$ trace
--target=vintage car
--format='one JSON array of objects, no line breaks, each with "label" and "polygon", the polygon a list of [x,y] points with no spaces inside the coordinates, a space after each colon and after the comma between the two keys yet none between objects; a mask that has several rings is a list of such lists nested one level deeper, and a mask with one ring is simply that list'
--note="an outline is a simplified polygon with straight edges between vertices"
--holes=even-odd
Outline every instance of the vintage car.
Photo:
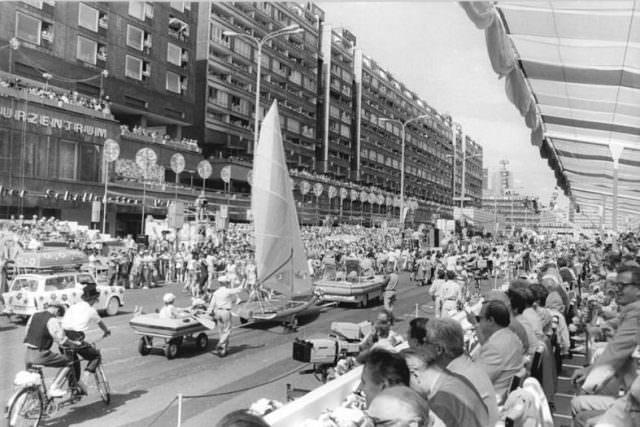
[{"label": "vintage car", "polygon": [[333,271],[314,283],[314,292],[321,294],[324,301],[329,301],[350,303],[354,303],[362,307],[366,307],[374,300],[382,301],[382,296],[385,288],[388,282],[388,277],[374,274],[373,268],[366,264],[368,261],[352,258],[347,258],[344,262],[344,271]]},{"label": "vintage car", "polygon": [[100,295],[99,300],[95,307],[107,315],[116,315],[124,302],[124,288],[119,286],[110,286],[100,285],[93,274],[81,268],[88,263],[88,258],[83,252],[72,250],[54,250],[25,251],[16,257],[15,264],[17,274],[10,284],[8,291],[2,294],[5,314],[19,316],[25,318],[44,308],[46,304],[59,303],[70,305],[80,300],[84,286],[91,283],[96,284]]}]

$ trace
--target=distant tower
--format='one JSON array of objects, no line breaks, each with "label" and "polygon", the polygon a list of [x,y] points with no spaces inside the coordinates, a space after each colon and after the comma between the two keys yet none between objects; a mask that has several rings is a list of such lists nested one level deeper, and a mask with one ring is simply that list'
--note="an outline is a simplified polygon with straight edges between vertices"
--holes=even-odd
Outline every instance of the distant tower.
[{"label": "distant tower", "polygon": [[510,161],[506,160],[502,160],[499,162],[501,167],[500,170],[500,184],[498,193],[501,195],[504,195],[506,190],[512,188],[513,181],[513,177],[508,167]]}]

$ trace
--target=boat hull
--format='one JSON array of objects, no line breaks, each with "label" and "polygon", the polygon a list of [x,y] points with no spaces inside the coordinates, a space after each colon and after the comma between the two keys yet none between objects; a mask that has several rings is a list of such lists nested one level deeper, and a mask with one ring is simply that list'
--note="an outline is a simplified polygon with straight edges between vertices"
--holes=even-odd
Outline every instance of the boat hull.
[{"label": "boat hull", "polygon": [[347,281],[325,280],[319,280],[314,283],[314,291],[322,295],[322,300],[329,301],[357,303],[367,301],[381,297],[388,282],[388,278],[380,275],[369,279],[361,279],[355,282]]},{"label": "boat hull", "polygon": [[308,297],[302,300],[297,300],[282,296],[278,296],[267,301],[248,301],[240,303],[232,310],[233,314],[238,317],[243,321],[261,322],[264,321],[286,321],[297,315],[302,313],[316,304],[316,297]]}]

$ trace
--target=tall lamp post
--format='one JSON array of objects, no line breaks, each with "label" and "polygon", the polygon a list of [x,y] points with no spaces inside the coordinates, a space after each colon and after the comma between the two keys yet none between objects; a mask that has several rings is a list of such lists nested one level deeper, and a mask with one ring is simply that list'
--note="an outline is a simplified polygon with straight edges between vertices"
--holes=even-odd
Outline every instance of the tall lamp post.
[{"label": "tall lamp post", "polygon": [[406,126],[411,123],[427,118],[432,116],[429,114],[423,114],[403,121],[399,119],[391,118],[380,118],[378,122],[395,122],[401,126],[401,155],[400,178],[400,229],[404,230],[404,219],[403,215],[404,207],[404,186],[405,164],[405,148]]},{"label": "tall lamp post", "polygon": [[258,142],[259,122],[260,96],[261,70],[261,65],[262,47],[264,43],[276,37],[289,34],[299,33],[305,31],[297,24],[293,24],[274,31],[267,34],[263,37],[261,39],[244,33],[240,33],[233,31],[223,31],[223,35],[229,37],[236,37],[245,39],[255,43],[257,48],[256,59],[257,63],[256,72],[256,87],[255,102],[254,125],[254,139],[253,150],[254,152]]}]

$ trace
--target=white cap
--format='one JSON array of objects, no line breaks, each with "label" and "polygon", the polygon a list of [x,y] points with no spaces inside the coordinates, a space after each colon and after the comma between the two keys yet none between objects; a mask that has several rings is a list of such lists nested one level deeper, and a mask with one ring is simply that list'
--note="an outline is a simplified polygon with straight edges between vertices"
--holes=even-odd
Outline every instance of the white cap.
[{"label": "white cap", "polygon": [[166,293],[163,297],[163,302],[166,304],[174,302],[176,297],[175,296],[173,293]]}]

